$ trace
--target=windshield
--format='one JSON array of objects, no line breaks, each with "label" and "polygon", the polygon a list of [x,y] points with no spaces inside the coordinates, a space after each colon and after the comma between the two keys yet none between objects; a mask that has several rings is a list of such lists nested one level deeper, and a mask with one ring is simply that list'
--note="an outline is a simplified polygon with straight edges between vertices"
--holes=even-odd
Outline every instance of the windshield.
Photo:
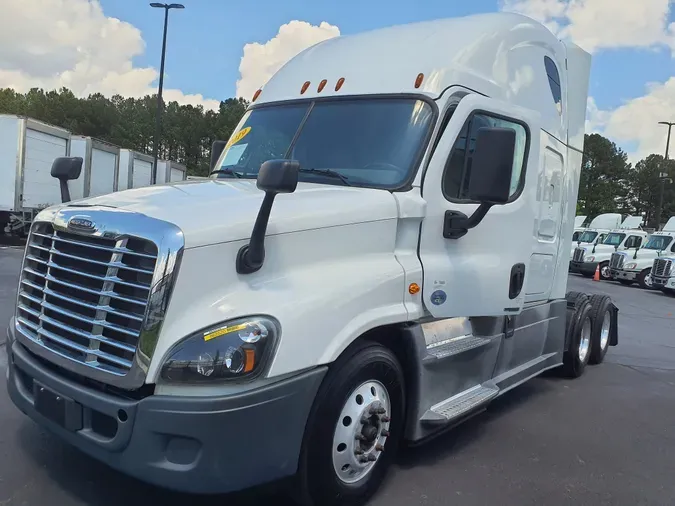
[{"label": "windshield", "polygon": [[577,242],[579,237],[582,233],[581,231],[577,231],[573,233],[573,241],[576,242]]},{"label": "windshield", "polygon": [[621,245],[626,236],[626,234],[622,233],[609,233],[605,239],[602,244],[606,245],[617,246]]},{"label": "windshield", "polygon": [[672,237],[668,236],[662,236],[652,235],[644,247],[645,249],[660,250],[665,250],[668,246],[672,240]]},{"label": "windshield", "polygon": [[[393,189],[400,186],[412,176],[432,125],[433,111],[430,105],[421,100],[406,98],[382,99],[372,98],[348,100],[307,102],[256,108],[248,111],[241,120],[220,157],[215,169],[222,171],[215,177],[244,177],[255,178],[262,163],[274,159],[293,159],[299,161],[301,166],[300,181],[334,184],[345,184]],[[320,171],[334,171],[344,177],[334,177]]]},{"label": "windshield", "polygon": [[598,234],[597,232],[590,231],[586,231],[581,234],[581,235],[578,240],[579,242],[586,243],[591,243],[594,241]]}]

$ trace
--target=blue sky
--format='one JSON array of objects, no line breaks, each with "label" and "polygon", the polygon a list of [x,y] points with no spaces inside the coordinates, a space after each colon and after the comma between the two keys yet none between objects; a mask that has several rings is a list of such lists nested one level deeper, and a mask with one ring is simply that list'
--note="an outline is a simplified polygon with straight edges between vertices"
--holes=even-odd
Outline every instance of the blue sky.
[{"label": "blue sky", "polygon": [[[445,17],[451,17],[499,10],[501,4],[496,0],[451,1],[447,0],[421,0],[415,3],[399,0],[344,1],[340,2],[291,0],[278,1],[262,0],[247,2],[232,2],[224,0],[184,0],[185,10],[171,12],[166,68],[166,85],[180,89],[186,93],[200,93],[209,98],[224,99],[234,95],[243,46],[250,42],[265,42],[274,37],[282,24],[298,19],[316,25],[323,21],[338,26],[342,34],[349,34],[389,25]],[[624,101],[644,93],[646,81],[664,81],[674,73],[675,68],[669,51],[665,49],[603,49],[594,54],[593,69],[590,92],[600,109],[616,108]],[[158,66],[161,49],[162,10],[150,8],[146,2],[135,0],[101,0],[105,14],[129,22],[140,29],[147,46],[145,53],[134,60],[138,66]],[[671,21],[675,21],[675,12],[671,12]]]}]

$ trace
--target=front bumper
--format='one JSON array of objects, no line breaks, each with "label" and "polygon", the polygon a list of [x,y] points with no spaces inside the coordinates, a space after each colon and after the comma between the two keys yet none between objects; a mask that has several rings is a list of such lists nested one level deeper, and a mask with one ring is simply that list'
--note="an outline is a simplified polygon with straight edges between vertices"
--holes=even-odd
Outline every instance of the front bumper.
[{"label": "front bumper", "polygon": [[651,279],[653,287],[657,289],[675,290],[675,277],[668,277],[668,278],[652,276]]},{"label": "front bumper", "polygon": [[578,273],[588,275],[592,275],[595,273],[598,263],[596,262],[580,262],[570,261],[570,271],[574,273]]},{"label": "front bumper", "polygon": [[18,342],[8,341],[8,388],[11,399],[25,414],[89,455],[127,474],[156,485],[184,492],[218,494],[249,488],[293,475],[296,471],[306,422],[326,368],[319,368],[244,394],[220,397],[180,397],[151,395],[140,400],[125,399],[73,381],[31,354]]},{"label": "front bumper", "polygon": [[641,271],[633,271],[623,270],[611,269],[610,273],[612,278],[615,280],[624,280],[635,281],[637,278]]}]

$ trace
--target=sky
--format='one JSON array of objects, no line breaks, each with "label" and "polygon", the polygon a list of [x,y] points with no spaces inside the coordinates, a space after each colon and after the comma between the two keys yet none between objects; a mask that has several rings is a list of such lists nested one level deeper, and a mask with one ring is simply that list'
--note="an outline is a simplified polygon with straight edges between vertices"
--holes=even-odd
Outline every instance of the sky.
[{"label": "sky", "polygon": [[[170,12],[165,78],[165,99],[217,109],[219,101],[238,95],[248,99],[282,65],[300,51],[327,38],[409,22],[503,10],[523,13],[545,24],[562,39],[570,39],[594,55],[589,97],[587,131],[605,134],[627,152],[633,162],[653,152],[664,153],[666,130],[657,121],[675,121],[675,0],[416,0],[343,0],[337,3],[324,0],[257,0],[239,3],[228,0],[181,0],[186,8]],[[0,0],[3,15],[0,19],[0,87],[11,87],[23,92],[35,86],[50,89],[67,86],[81,97],[97,91],[105,95],[142,96],[156,91],[162,39],[163,10],[151,8],[145,0]]]}]

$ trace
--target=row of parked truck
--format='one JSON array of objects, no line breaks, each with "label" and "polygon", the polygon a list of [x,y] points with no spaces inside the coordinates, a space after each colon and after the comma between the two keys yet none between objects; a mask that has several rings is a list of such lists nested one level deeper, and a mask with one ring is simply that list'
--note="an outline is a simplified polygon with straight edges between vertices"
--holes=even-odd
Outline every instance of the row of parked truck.
[{"label": "row of parked truck", "polygon": [[573,236],[574,245],[571,253],[570,270],[591,278],[597,271],[600,279],[617,281],[626,285],[638,284],[642,288],[660,289],[665,293],[675,293],[675,216],[670,218],[662,230],[651,232],[642,228],[642,217],[629,216],[622,220],[622,214],[610,213],[601,215],[592,220],[587,227],[582,227],[587,216],[577,216],[575,220],[575,228]]},{"label": "row of parked truck", "polygon": [[[118,191],[151,185],[154,161],[149,155],[109,144],[93,138],[75,135],[65,129],[29,118],[12,115],[0,115],[0,177],[3,183],[0,187],[0,232],[22,234],[31,222],[35,212],[61,202],[59,184],[51,177],[51,168],[54,160],[60,157],[78,157],[83,159],[83,166],[78,179],[69,183],[71,197],[75,200],[103,195]],[[158,160],[156,182],[165,183],[186,180],[187,172],[184,166],[172,161]]]}]

